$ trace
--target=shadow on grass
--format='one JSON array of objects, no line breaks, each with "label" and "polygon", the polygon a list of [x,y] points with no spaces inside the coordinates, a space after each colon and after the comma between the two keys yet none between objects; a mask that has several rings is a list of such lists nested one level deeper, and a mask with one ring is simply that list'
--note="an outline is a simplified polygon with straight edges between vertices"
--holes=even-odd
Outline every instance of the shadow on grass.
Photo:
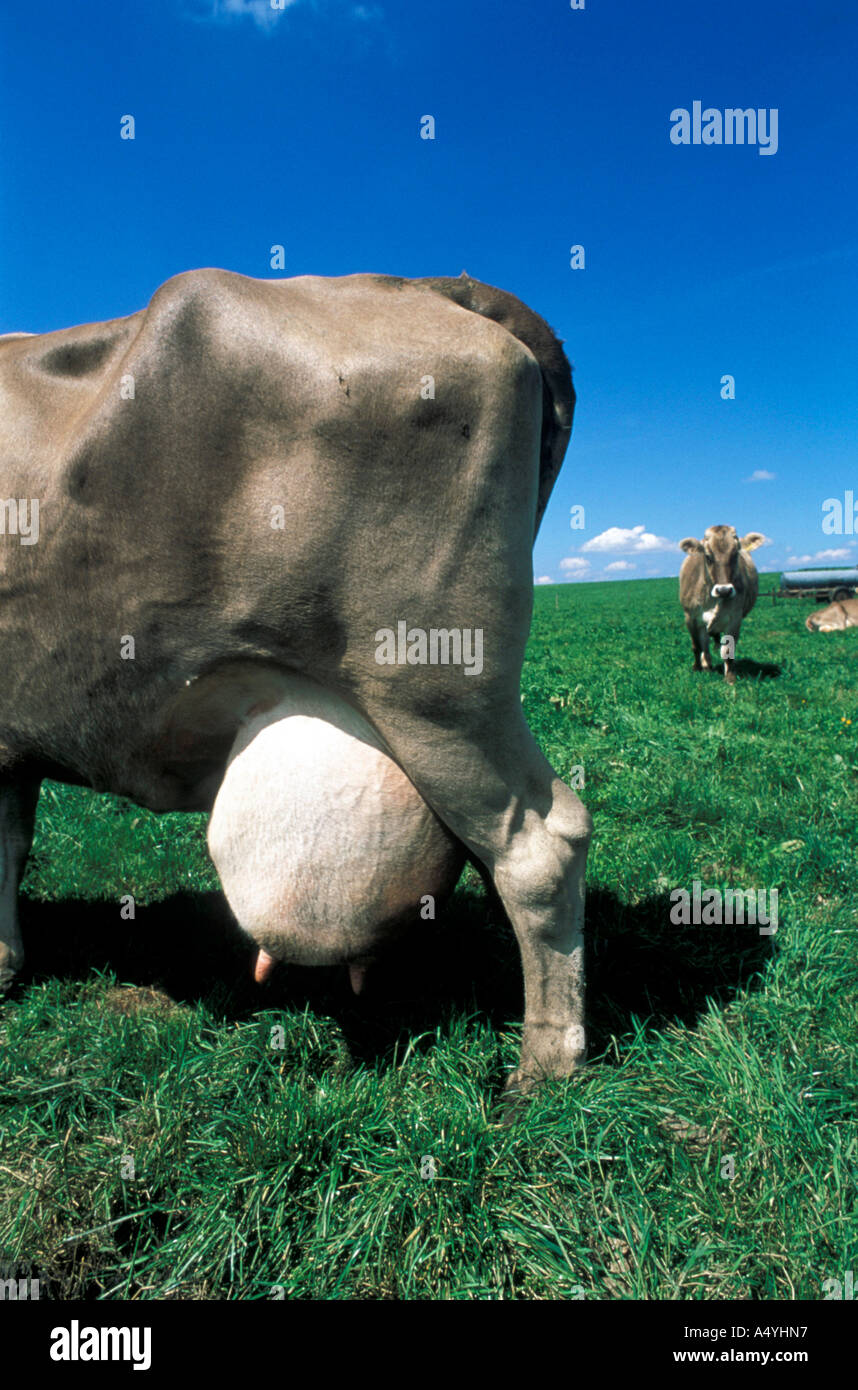
[{"label": "shadow on grass", "polygon": [[[349,989],[345,968],[278,967],[265,987],[256,986],[250,976],[252,952],[220,893],[181,894],[137,910],[135,921],[122,921],[116,903],[69,901],[50,903],[22,900],[21,911],[27,956],[25,979],[46,975],[85,978],[93,968],[113,971],[121,982],[156,987],[179,1003],[203,1002],[216,1015],[231,1020],[249,1018],[259,1010],[305,1007],[338,1020],[355,1062],[391,1064],[397,1045],[426,1033],[419,1046],[430,1048],[437,1028],[447,1033],[457,1013],[477,1013],[497,1028],[520,1023],[524,1007],[517,945],[500,903],[490,886],[484,893],[473,882],[460,888],[435,922],[420,922],[411,934],[389,944],[372,969],[363,995],[357,1000]],[[632,1016],[645,1021],[647,1034],[674,1022],[693,1027],[710,999],[723,1004],[760,972],[775,951],[774,938],[760,936],[755,926],[678,928],[670,923],[668,897],[653,897],[631,906],[606,889],[594,888],[588,893],[587,968],[591,1059],[606,1051],[612,1035],[623,1036],[632,1028]]]},{"label": "shadow on grass", "polygon": [[[777,679],[782,673],[782,667],[774,663],[761,663],[752,659],[742,658],[737,658],[733,666],[738,679]],[[713,665],[710,673],[723,678],[723,665]]]}]

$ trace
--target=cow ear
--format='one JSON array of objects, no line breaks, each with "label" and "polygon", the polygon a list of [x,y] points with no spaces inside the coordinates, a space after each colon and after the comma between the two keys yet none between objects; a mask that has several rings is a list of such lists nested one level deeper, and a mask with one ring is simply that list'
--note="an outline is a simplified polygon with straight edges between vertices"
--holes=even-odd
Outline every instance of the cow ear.
[{"label": "cow ear", "polygon": [[679,544],[679,548],[687,553],[703,551],[703,545],[701,541],[692,537],[685,537]]},{"label": "cow ear", "polygon": [[765,537],[760,533],[754,532],[750,532],[743,537],[740,543],[740,548],[747,551],[753,550],[765,543]]}]

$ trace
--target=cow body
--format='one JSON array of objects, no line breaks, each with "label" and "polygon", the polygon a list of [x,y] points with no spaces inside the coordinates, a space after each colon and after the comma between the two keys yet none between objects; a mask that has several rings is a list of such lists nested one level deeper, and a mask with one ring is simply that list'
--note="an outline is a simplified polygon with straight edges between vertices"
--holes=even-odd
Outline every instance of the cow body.
[{"label": "cow body", "polygon": [[825,608],[816,611],[807,617],[805,625],[809,631],[825,632],[843,630],[852,627],[858,627],[858,598],[852,598],[833,602]]},{"label": "cow body", "polygon": [[[22,956],[13,899],[29,842],[39,779],[46,775],[123,794],[152,809],[210,809],[241,723],[259,703],[275,703],[284,675],[306,676],[355,708],[446,828],[490,871],[519,938],[525,974],[526,1013],[519,1083],[572,1069],[583,1058],[581,917],[589,816],[540,755],[520,712],[519,679],[532,605],[531,543],[568,442],[575,399],[567,361],[546,324],[513,297],[469,279],[414,281],[371,275],[264,282],[209,269],[176,277],[130,318],[0,342],[0,471],[7,495],[39,502],[39,541],[28,545],[8,528],[0,543],[0,975],[7,982]],[[480,631],[483,653],[478,674],[454,663],[430,664],[411,633]],[[410,645],[390,663],[379,659],[377,633],[405,623]]]},{"label": "cow body", "polygon": [[719,525],[707,529],[702,541],[689,536],[680,542],[680,548],[687,553],[679,574],[679,595],[694,654],[694,669],[710,670],[709,641],[730,639],[724,651],[724,675],[727,683],[735,683],[735,649],[743,619],[753,607],[758,593],[758,574],[748,552],[758,547],[765,539],[760,533],[749,533],[740,541],[734,527]]}]

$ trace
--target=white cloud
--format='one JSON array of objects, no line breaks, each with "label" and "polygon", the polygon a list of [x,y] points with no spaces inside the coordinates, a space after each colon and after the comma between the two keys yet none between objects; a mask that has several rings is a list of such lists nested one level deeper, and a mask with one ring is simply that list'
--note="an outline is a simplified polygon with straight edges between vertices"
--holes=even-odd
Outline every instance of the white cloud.
[{"label": "white cloud", "polygon": [[[300,4],[305,8],[318,9],[318,0],[281,0],[274,9],[270,0],[187,0],[186,17],[203,22],[227,23],[231,20],[249,18],[260,28],[271,31],[286,12],[295,8]],[[330,0],[330,6],[335,5],[347,18],[366,23],[383,20],[384,11],[377,4],[347,4],[340,0]]]},{"label": "white cloud", "polygon": [[744,480],[747,482],[754,482],[775,480],[776,473],[763,469],[756,469],[749,477]]},{"label": "white cloud", "polygon": [[667,539],[646,531],[643,524],[631,528],[611,527],[588,541],[581,547],[582,551],[619,552],[632,553],[661,550],[671,550],[675,548],[674,543]]},{"label": "white cloud", "polygon": [[535,579],[535,583],[538,585],[550,584],[553,582],[550,576],[544,575],[546,576],[541,576]]},{"label": "white cloud", "polygon": [[277,0],[277,8],[272,7],[271,0],[185,0],[185,17],[198,22],[213,22],[217,24],[227,24],[232,20],[250,19],[263,31],[272,32],[285,14],[300,5],[305,9],[320,10],[337,9],[337,19],[342,17],[366,25],[377,23],[384,19],[384,11],[378,4],[350,3],[344,0],[305,0]]},{"label": "white cloud", "polygon": [[788,565],[810,564],[824,561],[853,560],[852,550],[846,547],[824,549],[814,554],[808,554],[800,556],[790,556],[786,559]]},{"label": "white cloud", "polygon": [[206,17],[215,20],[236,17],[250,17],[261,27],[270,29],[286,11],[294,7],[298,0],[284,0],[274,8],[268,0],[211,0],[211,9]]},{"label": "white cloud", "polygon": [[566,575],[577,576],[582,575],[590,570],[590,561],[577,556],[565,558],[560,561],[560,568]]},{"label": "white cloud", "polygon": [[614,571],[625,571],[635,569],[636,565],[632,562],[624,560],[619,560],[609,563],[605,568],[605,572]]}]

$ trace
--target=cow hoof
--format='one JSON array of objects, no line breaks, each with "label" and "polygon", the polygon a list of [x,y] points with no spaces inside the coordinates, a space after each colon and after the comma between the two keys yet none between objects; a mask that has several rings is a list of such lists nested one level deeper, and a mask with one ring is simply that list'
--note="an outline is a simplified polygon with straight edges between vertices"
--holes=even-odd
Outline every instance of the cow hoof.
[{"label": "cow hoof", "polygon": [[502,1092],[493,1108],[493,1118],[495,1122],[505,1127],[520,1123],[527,1115],[531,1103],[535,1097],[539,1087],[547,1078],[534,1076],[517,1068],[506,1077]]},{"label": "cow hoof", "polygon": [[492,1118],[495,1123],[503,1127],[510,1127],[521,1123],[526,1118],[534,1092],[530,1089],[522,1090],[515,1088],[510,1088],[508,1081],[504,1090],[493,1109]]},{"label": "cow hoof", "polygon": [[520,1102],[525,1102],[533,1098],[540,1086],[548,1082],[559,1078],[545,1071],[541,1071],[537,1074],[524,1071],[519,1067],[509,1074],[505,1081],[502,1096],[502,1104],[514,1107]]},{"label": "cow hoof", "polygon": [[725,672],[725,683],[731,686],[735,685],[736,681],[736,677],[734,671]]},{"label": "cow hoof", "polygon": [[531,1094],[538,1084],[538,1079],[524,1072],[519,1068],[517,1068],[507,1076],[504,1085],[504,1099],[514,1100],[515,1098]]},{"label": "cow hoof", "polygon": [[495,1108],[496,1119],[503,1126],[513,1125],[523,1119],[541,1087],[553,1081],[559,1081],[575,1075],[582,1068],[578,1066],[561,1076],[544,1073],[537,1075],[527,1073],[518,1068],[507,1076],[503,1091]]}]

